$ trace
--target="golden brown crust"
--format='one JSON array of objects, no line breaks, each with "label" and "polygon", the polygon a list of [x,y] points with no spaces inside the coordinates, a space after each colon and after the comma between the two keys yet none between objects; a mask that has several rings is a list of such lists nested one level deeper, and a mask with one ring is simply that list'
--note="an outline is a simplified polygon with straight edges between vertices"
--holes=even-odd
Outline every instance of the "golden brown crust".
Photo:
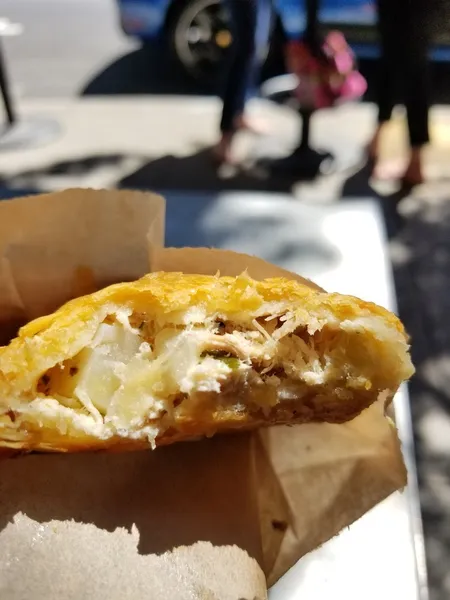
[{"label": "golden brown crust", "polygon": [[45,372],[50,359],[58,356],[57,362],[64,359],[80,339],[85,339],[98,324],[95,315],[103,307],[115,304],[156,315],[175,313],[203,303],[207,311],[227,314],[255,310],[265,302],[281,301],[299,307],[306,315],[319,311],[324,314],[328,311],[339,321],[367,316],[379,316],[390,326],[406,337],[402,323],[394,314],[375,304],[353,297],[333,293],[319,292],[305,284],[279,278],[255,281],[245,277],[232,278],[201,275],[189,275],[178,273],[152,273],[132,283],[123,283],[110,286],[93,294],[75,299],[67,303],[54,313],[34,320],[20,329],[19,334],[9,345],[0,349],[0,374],[19,385],[24,372],[34,377],[36,372]]},{"label": "golden brown crust", "polygon": [[[207,314],[219,314],[229,316],[240,314],[254,314],[267,303],[281,303],[289,306],[307,322],[321,318],[340,322],[377,317],[401,346],[398,356],[398,373],[392,376],[392,394],[401,381],[412,374],[412,367],[407,354],[406,336],[402,324],[396,316],[381,307],[354,297],[326,293],[296,281],[278,278],[257,282],[244,275],[236,278],[172,273],[153,273],[133,283],[117,284],[90,295],[73,300],[51,315],[39,318],[22,327],[17,338],[0,350],[0,409],[2,399],[32,388],[38,378],[48,369],[81,351],[92,339],[100,323],[118,307],[164,319],[197,306],[202,306]],[[156,438],[156,446],[205,435],[212,435],[218,431],[230,431],[284,423],[303,423],[313,421],[341,422],[351,419],[376,400],[382,389],[360,390],[347,397],[345,401],[335,395],[335,390],[324,387],[316,389],[312,385],[310,394],[301,402],[279,404],[266,413],[261,410],[221,411],[194,418],[183,415],[175,416],[175,426]],[[116,436],[103,440],[91,435],[71,435],[70,427],[67,436],[57,432],[43,434],[35,423],[22,429],[22,439],[2,438],[0,413],[0,446],[21,449],[64,451],[87,450],[95,448],[124,450],[148,447],[149,442]]]}]

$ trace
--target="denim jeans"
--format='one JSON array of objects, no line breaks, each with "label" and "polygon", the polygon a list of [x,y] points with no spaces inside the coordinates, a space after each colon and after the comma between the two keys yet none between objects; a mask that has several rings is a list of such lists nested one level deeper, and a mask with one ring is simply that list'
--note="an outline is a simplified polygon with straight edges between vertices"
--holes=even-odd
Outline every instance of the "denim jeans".
[{"label": "denim jeans", "polygon": [[234,130],[236,118],[243,113],[246,101],[252,94],[257,83],[260,69],[262,65],[270,34],[272,14],[272,0],[225,0],[231,19],[231,29],[233,36],[233,42],[228,72],[223,97],[223,107],[220,127],[222,132],[230,132]]}]

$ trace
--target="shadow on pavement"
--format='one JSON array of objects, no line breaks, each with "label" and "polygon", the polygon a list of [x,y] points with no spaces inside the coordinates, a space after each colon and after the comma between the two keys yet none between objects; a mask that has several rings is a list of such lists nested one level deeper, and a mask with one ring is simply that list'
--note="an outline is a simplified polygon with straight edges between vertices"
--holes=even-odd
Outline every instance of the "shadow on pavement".
[{"label": "shadow on pavement", "polygon": [[0,173],[0,200],[10,199],[22,196],[48,192],[50,190],[61,189],[68,187],[87,187],[82,177],[87,177],[100,169],[109,168],[113,169],[130,160],[138,160],[139,157],[114,153],[67,159],[36,168],[17,172],[13,175],[5,176]]},{"label": "shadow on pavement", "polygon": [[[87,82],[80,92],[80,96],[101,95],[138,95],[142,94],[181,95],[220,95],[224,82],[224,75],[227,69],[227,65],[222,66],[216,76],[209,76],[200,80],[189,76],[171,56],[164,41],[160,40],[146,44],[118,58],[106,66],[99,72],[95,74],[91,80]],[[262,68],[261,75],[262,80],[284,73],[284,63],[283,56],[272,55]]]},{"label": "shadow on pavement", "polygon": [[[5,176],[0,173],[0,200],[11,199],[15,197],[47,192],[52,189],[84,185],[82,178],[96,172],[96,170],[107,167],[116,168],[121,162],[137,157],[132,157],[115,153],[73,158],[60,161],[36,168],[17,172],[13,175]],[[62,186],[54,185],[60,181]]]},{"label": "shadow on pavement", "polygon": [[[34,190],[41,192],[64,187],[90,185],[86,178],[104,169],[110,173],[108,187],[113,187],[149,190],[171,190],[190,195],[203,192],[240,191],[257,191],[289,193],[296,179],[290,178],[272,178],[262,171],[246,170],[237,166],[215,167],[211,154],[211,148],[207,147],[193,154],[183,157],[171,155],[153,158],[142,155],[133,155],[116,153],[77,157],[63,160],[36,168],[26,170],[7,176],[0,175],[0,200],[15,195],[15,190]],[[130,170],[129,163],[140,167]]]},{"label": "shadow on pavement", "polygon": [[125,155],[117,154],[108,154],[92,156],[70,160],[66,160],[52,164],[44,169],[32,169],[21,173],[19,177],[27,179],[42,175],[51,176],[69,175],[74,176],[80,176],[93,171],[98,168],[115,165],[126,158]]},{"label": "shadow on pavement", "polygon": [[221,82],[219,78],[211,79],[206,82],[197,81],[187,75],[168,55],[167,51],[162,43],[155,43],[151,45],[146,45],[119,58],[108,65],[88,82],[80,92],[80,96],[101,95],[137,95],[141,94],[180,95],[218,95],[221,89]]},{"label": "shadow on pavement", "polygon": [[280,179],[270,178],[263,173],[248,171],[238,167],[230,166],[215,168],[211,154],[211,148],[205,148],[192,155],[182,157],[169,155],[154,159],[149,161],[133,173],[126,176],[118,182],[118,187],[145,189],[160,189],[184,191],[228,191],[232,190],[245,191],[258,191],[289,192],[296,179]]}]

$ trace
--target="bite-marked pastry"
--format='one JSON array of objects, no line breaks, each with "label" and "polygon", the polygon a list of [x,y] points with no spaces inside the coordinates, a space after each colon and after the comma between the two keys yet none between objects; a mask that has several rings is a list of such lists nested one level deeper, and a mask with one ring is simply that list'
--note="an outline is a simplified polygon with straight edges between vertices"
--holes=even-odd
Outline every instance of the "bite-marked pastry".
[{"label": "bite-marked pastry", "polygon": [[381,396],[390,401],[400,384],[414,373],[408,350],[408,340],[399,318],[383,308],[350,296],[325,292],[310,284],[281,278],[254,281],[246,273],[236,278],[163,272],[150,274],[135,282],[117,284],[67,303],[54,313],[37,319],[24,326],[8,346],[0,348],[0,446],[27,451],[75,451],[99,449],[124,450],[151,447],[227,432],[277,424],[324,422],[340,423],[352,419]]}]

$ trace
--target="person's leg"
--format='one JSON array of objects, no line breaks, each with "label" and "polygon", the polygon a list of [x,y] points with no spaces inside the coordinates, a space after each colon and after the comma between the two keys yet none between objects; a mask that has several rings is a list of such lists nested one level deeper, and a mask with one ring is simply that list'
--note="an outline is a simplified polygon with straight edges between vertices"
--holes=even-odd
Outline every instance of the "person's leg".
[{"label": "person's leg", "polygon": [[405,184],[415,185],[423,182],[422,149],[429,141],[429,68],[428,55],[429,37],[428,16],[424,0],[416,0],[412,5],[409,16],[405,23],[404,36],[404,99],[407,116],[409,138],[411,149],[410,159],[403,177]]},{"label": "person's leg", "polygon": [[231,160],[230,149],[233,137],[236,130],[236,121],[243,112],[245,104],[248,83],[253,65],[255,46],[255,37],[253,33],[256,28],[256,0],[226,0],[228,9],[230,14],[233,37],[233,42],[223,98],[223,106],[220,124],[221,138],[214,150],[214,157],[220,162]]},{"label": "person's leg", "polygon": [[[246,90],[245,103],[258,94],[260,74],[262,67],[267,56],[267,51],[269,46],[271,29],[273,14],[273,7],[272,0],[256,0],[256,6],[255,47],[253,55],[253,64],[249,71],[249,78],[247,82]],[[244,111],[236,119],[235,124],[237,129],[244,129],[258,133],[266,131],[266,127],[246,118]]]},{"label": "person's leg", "polygon": [[267,57],[270,41],[270,36],[272,28],[274,13],[272,0],[256,0],[256,17],[255,38],[254,66],[252,72],[250,85],[254,86],[258,85],[262,67]]},{"label": "person's leg", "polygon": [[399,61],[398,40],[398,20],[399,16],[396,8],[397,0],[377,0],[377,19],[380,51],[377,96],[378,116],[376,129],[368,148],[369,157],[375,160],[378,156],[380,138],[384,124],[390,120],[395,103],[395,96],[396,92]]},{"label": "person's leg", "polygon": [[215,156],[220,161],[229,159],[229,152],[232,139],[236,129],[236,119],[243,114],[247,90],[254,62],[256,21],[257,17],[257,0],[227,0],[228,7],[230,14],[234,39],[231,53],[229,69],[223,99],[223,106],[220,127],[222,137],[215,149]]}]

